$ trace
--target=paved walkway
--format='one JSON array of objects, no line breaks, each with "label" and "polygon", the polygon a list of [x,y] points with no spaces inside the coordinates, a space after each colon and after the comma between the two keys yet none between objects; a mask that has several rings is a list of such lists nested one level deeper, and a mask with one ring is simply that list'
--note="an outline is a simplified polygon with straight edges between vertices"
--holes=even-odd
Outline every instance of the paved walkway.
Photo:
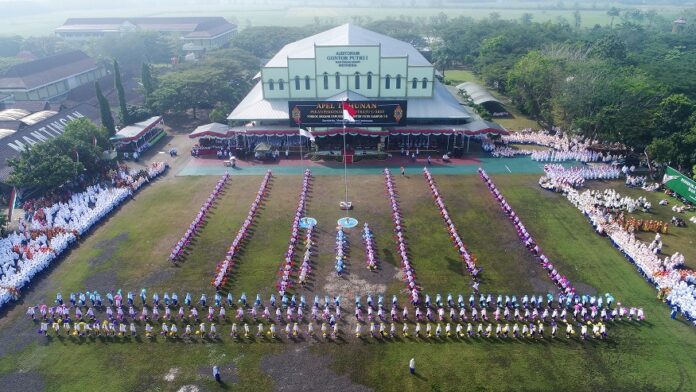
[{"label": "paved walkway", "polygon": [[[270,168],[275,175],[301,175],[304,169],[309,167],[315,175],[343,175],[343,165],[338,162],[319,162],[292,160],[261,164],[257,164],[242,162],[235,168],[225,167],[220,159],[190,159],[181,170],[176,173],[176,176],[221,175],[227,172],[237,175],[262,175]],[[470,159],[456,160],[448,165],[438,162],[433,164],[430,169],[433,174],[446,175],[475,174],[479,167],[483,167],[488,173],[495,174],[513,173],[518,174],[542,174],[544,163],[532,161],[529,156],[510,158],[474,157]],[[415,163],[397,158],[384,161],[373,161],[348,165],[348,175],[372,175],[381,174],[384,168],[387,167],[398,172],[400,166],[405,166],[407,174],[419,171],[427,164],[425,159],[420,159]],[[578,163],[568,163],[566,165],[571,166]]]}]

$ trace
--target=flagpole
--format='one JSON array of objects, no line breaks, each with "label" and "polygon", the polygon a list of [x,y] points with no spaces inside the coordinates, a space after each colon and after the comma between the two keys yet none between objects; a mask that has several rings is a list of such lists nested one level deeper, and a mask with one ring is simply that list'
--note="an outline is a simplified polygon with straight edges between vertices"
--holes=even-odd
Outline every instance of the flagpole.
[{"label": "flagpole", "polygon": [[343,146],[344,150],[343,154],[344,168],[344,173],[345,195],[345,200],[347,206],[348,200],[348,195],[347,174],[347,163],[346,136],[346,124],[344,119],[343,124]]},{"label": "flagpole", "polygon": [[298,122],[298,132],[300,140],[300,152],[301,164],[303,164],[303,156],[302,147],[303,143],[301,131],[301,123]]}]

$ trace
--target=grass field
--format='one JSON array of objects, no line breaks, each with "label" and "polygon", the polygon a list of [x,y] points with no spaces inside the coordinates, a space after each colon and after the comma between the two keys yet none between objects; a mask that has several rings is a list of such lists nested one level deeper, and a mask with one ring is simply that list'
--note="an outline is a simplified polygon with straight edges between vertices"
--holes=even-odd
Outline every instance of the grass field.
[{"label": "grass field", "polygon": [[[0,380],[4,390],[93,391],[175,391],[188,384],[207,390],[231,389],[253,391],[277,390],[284,385],[305,386],[306,390],[349,390],[361,384],[379,391],[537,390],[689,390],[696,380],[696,330],[682,322],[668,319],[669,308],[655,300],[656,293],[606,239],[596,236],[583,216],[559,195],[541,190],[536,184],[537,175],[496,175],[493,179],[559,269],[581,290],[594,293],[611,292],[621,303],[644,307],[649,321],[641,325],[624,322],[609,326],[610,338],[607,342],[567,340],[537,342],[472,339],[445,343],[404,341],[388,343],[362,342],[348,336],[344,343],[233,343],[228,337],[217,343],[149,342],[137,341],[123,342],[58,339],[48,342],[22,314],[28,305],[52,300],[56,291],[66,292],[88,288],[161,291],[211,292],[209,283],[215,267],[239,228],[262,177],[234,175],[186,260],[175,269],[165,257],[215,183],[218,177],[168,177],[146,188],[98,228],[50,272],[36,282],[15,307],[0,319]],[[370,224],[375,234],[381,269],[376,275],[364,269],[364,250],[357,231],[350,233],[349,275],[338,281],[333,272],[333,247],[336,220],[344,214],[336,206],[342,195],[342,178],[335,176],[315,177],[306,212],[319,220],[316,265],[311,286],[303,291],[309,295],[335,288],[346,295],[376,288],[395,293],[404,285],[396,278],[397,264],[383,176],[351,176],[351,198],[357,208],[350,215]],[[484,269],[482,292],[519,294],[543,293],[552,288],[546,276],[517,239],[513,228],[476,175],[434,177],[463,238]],[[453,249],[421,173],[395,177],[414,266],[425,292],[470,292],[470,280]],[[300,176],[281,176],[273,178],[271,188],[228,288],[237,295],[244,290],[252,299],[255,292],[270,294],[287,240],[301,182]],[[219,387],[210,378],[212,363],[231,370],[223,375],[227,383]],[[407,361],[413,356],[417,359],[418,377],[407,376]],[[178,370],[169,382],[164,377],[174,369]]]},{"label": "grass field", "polygon": [[[406,6],[402,7],[368,8],[350,7],[265,6],[255,5],[206,5],[206,7],[173,5],[159,7],[152,5],[144,5],[136,9],[115,5],[107,9],[93,9],[67,10],[60,7],[52,8],[42,8],[36,13],[29,16],[13,16],[5,17],[0,28],[0,35],[24,35],[28,36],[49,35],[69,17],[162,16],[222,16],[238,23],[240,27],[269,25],[300,26],[316,23],[317,19],[323,24],[339,24],[352,21],[357,17],[365,18],[369,16],[373,20],[385,19],[389,17],[403,18],[431,17],[443,12],[449,17],[466,16],[476,18],[485,18],[495,11],[504,19],[519,19],[523,13],[533,13],[533,20],[538,22],[555,21],[562,17],[569,21],[573,20],[573,10],[543,9],[536,7],[524,8],[520,5],[508,6],[501,4],[481,3],[459,8],[422,8]],[[589,27],[599,24],[608,24],[610,19],[603,8],[595,10],[581,10],[582,26]],[[669,17],[676,15],[679,9],[675,7],[662,7],[657,10]]]}]

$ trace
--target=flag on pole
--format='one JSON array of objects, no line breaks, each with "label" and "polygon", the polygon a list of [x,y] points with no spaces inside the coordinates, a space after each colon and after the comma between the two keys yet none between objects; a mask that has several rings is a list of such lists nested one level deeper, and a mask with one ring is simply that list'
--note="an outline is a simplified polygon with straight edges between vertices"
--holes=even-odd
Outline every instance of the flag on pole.
[{"label": "flag on pole", "polygon": [[357,111],[350,105],[348,101],[344,101],[342,102],[343,114],[343,120],[346,121],[351,122],[355,122],[354,116],[357,114]]},{"label": "flag on pole", "polygon": [[10,195],[8,209],[8,221],[12,221],[12,213],[16,202],[17,196],[17,192],[15,187],[13,187],[13,188]]},{"label": "flag on pole", "polygon": [[315,137],[312,133],[307,130],[300,128],[299,130],[299,134],[302,136],[304,136],[310,139],[310,141],[314,142],[315,141]]}]

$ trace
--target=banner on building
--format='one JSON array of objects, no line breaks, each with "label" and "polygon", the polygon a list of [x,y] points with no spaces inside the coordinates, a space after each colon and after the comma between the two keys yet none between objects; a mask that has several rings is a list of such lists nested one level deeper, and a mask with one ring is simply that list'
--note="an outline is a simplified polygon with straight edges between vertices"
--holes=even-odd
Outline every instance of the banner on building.
[{"label": "banner on building", "polygon": [[[407,100],[395,100],[393,101],[347,101],[346,103],[354,109],[355,113],[352,117],[355,121],[348,124],[351,128],[357,127],[402,126],[406,125],[407,115]],[[289,101],[290,126],[325,127],[341,127],[344,123],[343,101]]]},{"label": "banner on building", "polygon": [[675,169],[668,166],[666,170],[662,181],[665,186],[692,203],[696,204],[696,182],[690,179]]}]

